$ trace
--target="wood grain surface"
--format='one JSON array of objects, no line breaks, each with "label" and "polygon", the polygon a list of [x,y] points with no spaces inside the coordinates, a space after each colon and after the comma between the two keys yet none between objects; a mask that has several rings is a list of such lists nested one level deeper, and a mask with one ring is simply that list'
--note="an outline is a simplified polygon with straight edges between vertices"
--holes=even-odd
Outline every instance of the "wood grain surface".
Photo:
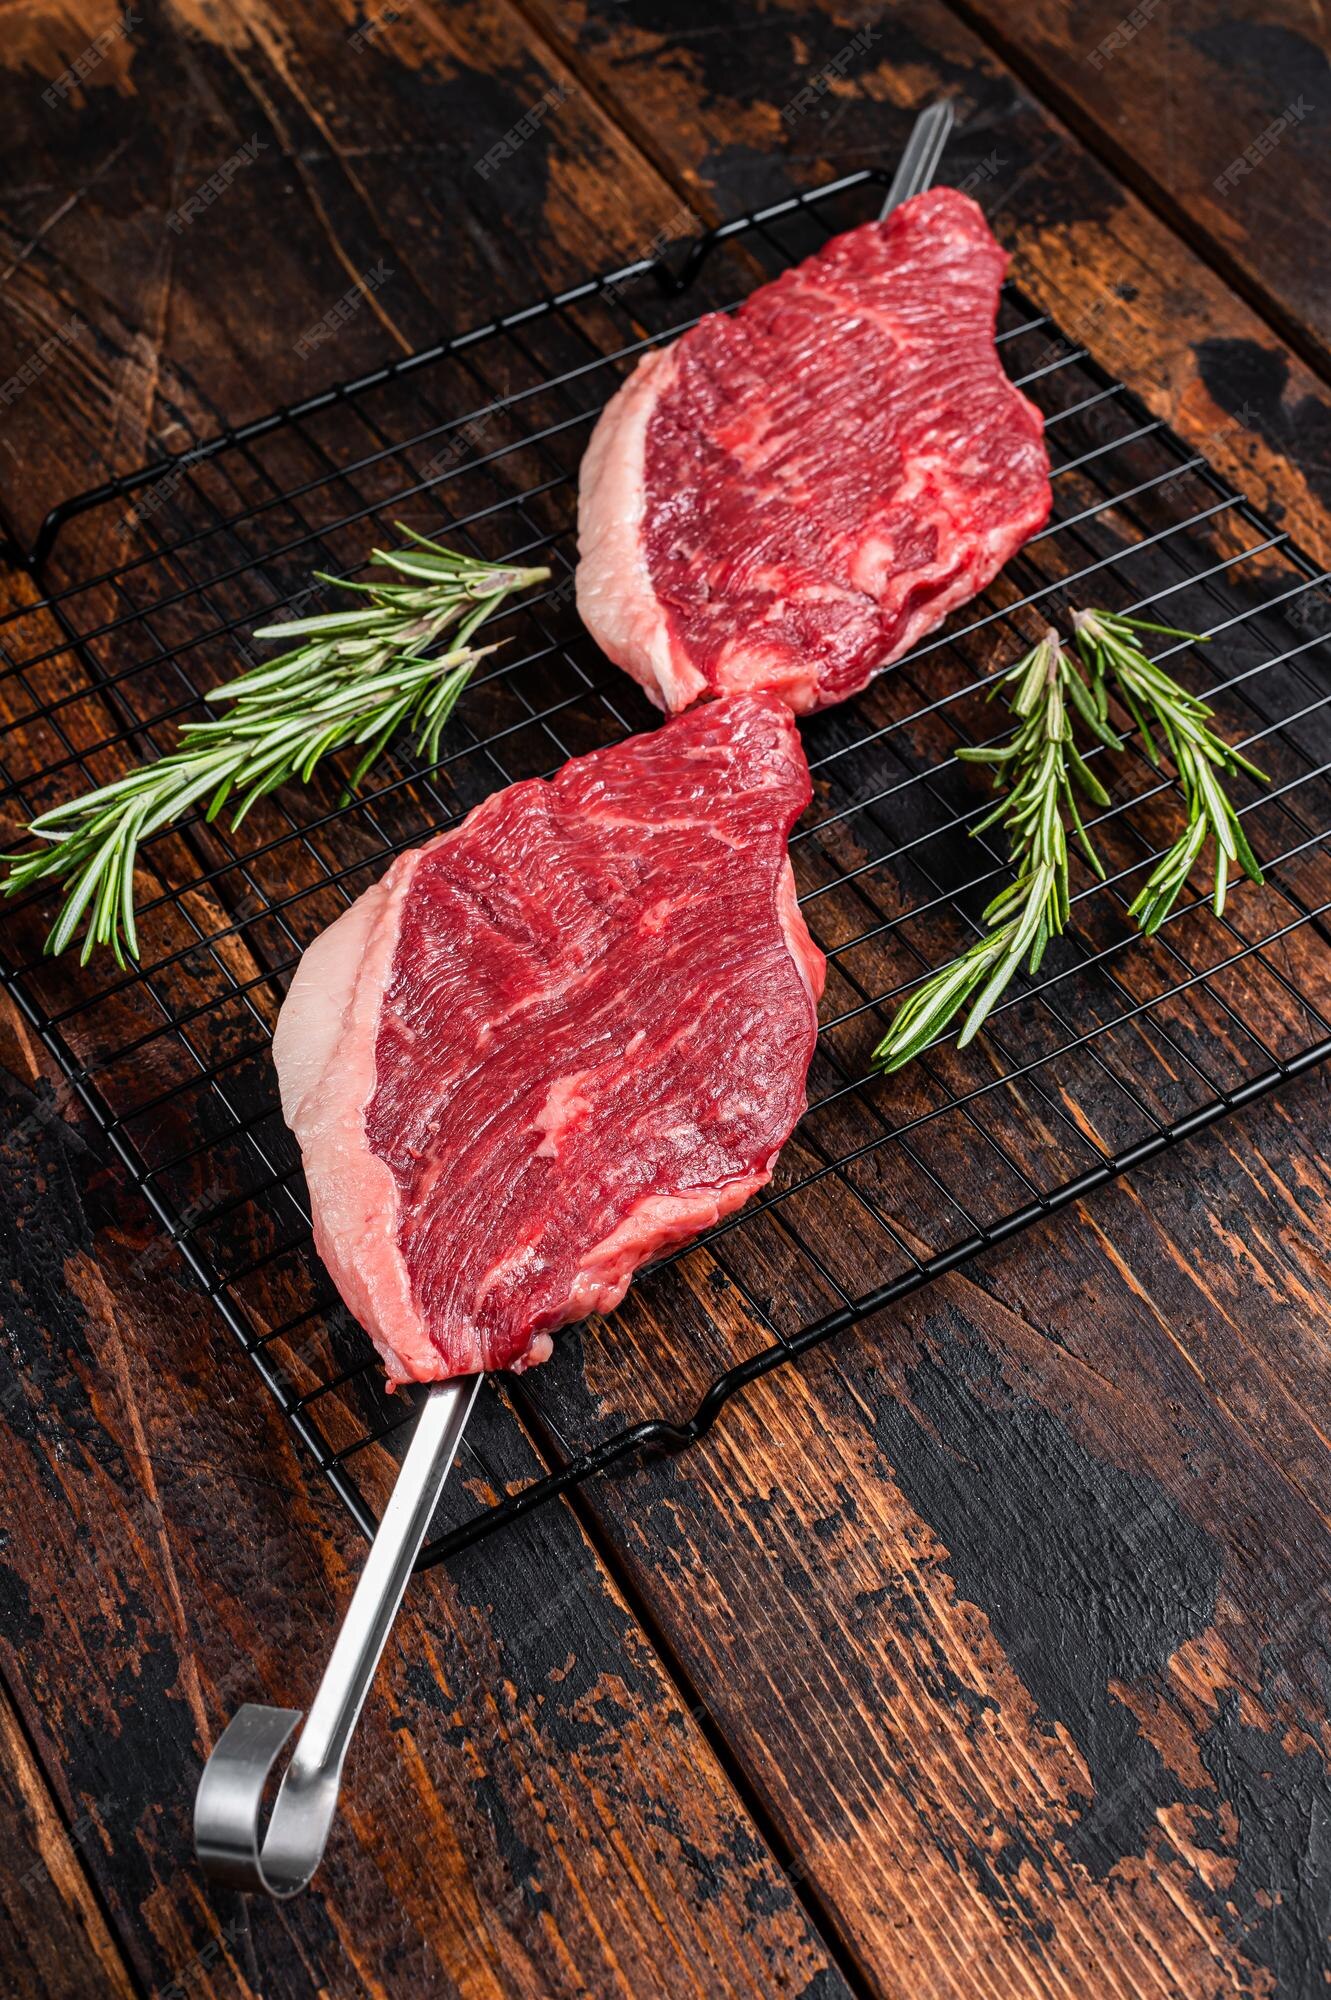
[{"label": "wood grain surface", "polygon": [[[0,1994],[26,1995],[673,1995],[1301,1996],[1324,1992],[1331,1953],[1331,1656],[1328,1652],[1328,1090],[1315,1073],[749,1391],[690,1454],[639,1462],[415,1581],[351,1757],[342,1818],[314,1890],[284,1907],[213,1898],[191,1859],[187,1809],[198,1764],[238,1701],[306,1696],[361,1555],[357,1536],[44,1052],[11,1008],[0,1019],[4,1311],[0,1666]],[[919,105],[946,89],[959,111],[946,177],[977,194],[1038,303],[1325,560],[1331,556],[1331,367],[1319,191],[1326,132],[1313,16],[1148,3],[1128,35],[1114,5],[1025,10],[913,0],[896,9],[486,0],[370,7],[183,0],[133,11],[88,2],[6,15],[0,255],[0,504],[25,545],[52,503],[96,481],[828,174],[891,159]],[[476,1502],[528,1479],[567,1446],[659,1409],[759,1336],[730,1285],[680,1281],[668,1323],[627,1350],[596,1322],[568,1337],[571,1365],[483,1402],[461,1475]],[[792,1324],[816,1302],[802,1293],[773,1236],[766,1281]],[[1214,180],[1304,95],[1310,103],[1221,191]],[[115,714],[100,697],[69,708],[82,743],[101,741]],[[267,941],[247,924],[232,963],[261,983]],[[70,561],[105,559],[110,516],[72,537]],[[348,300],[334,340],[305,337]],[[160,945],[190,936],[164,912]]]}]

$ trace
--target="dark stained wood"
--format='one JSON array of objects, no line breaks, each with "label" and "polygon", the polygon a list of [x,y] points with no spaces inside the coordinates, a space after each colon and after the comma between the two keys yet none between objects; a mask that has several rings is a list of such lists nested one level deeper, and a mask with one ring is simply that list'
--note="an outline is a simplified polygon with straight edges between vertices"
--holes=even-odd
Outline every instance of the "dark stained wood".
[{"label": "dark stained wood", "polygon": [[[498,0],[407,7],[358,49],[356,12],[305,0],[257,0],[259,4],[162,12],[92,74],[80,105],[45,106],[35,80],[56,70],[70,30],[56,14],[8,47],[15,114],[0,140],[11,271],[0,304],[5,380],[75,315],[89,330],[54,348],[39,380],[3,408],[0,447],[8,504],[25,534],[57,498],[347,377],[631,256],[678,204],[585,90],[553,102],[572,79],[533,48],[523,22]],[[488,175],[476,165],[535,106],[549,106],[543,126]],[[350,293],[356,305],[335,336],[301,348],[302,336]],[[172,229],[183,203],[225,167],[232,177],[211,205]],[[248,165],[230,166],[256,138],[261,149]],[[77,172],[75,199],[52,197]]]},{"label": "dark stained wood", "polygon": [[[1326,1084],[1310,1079],[751,1392],[692,1455],[638,1466],[415,1583],[353,1756],[342,1823],[314,1892],[279,1910],[212,1903],[188,1855],[187,1797],[200,1757],[240,1698],[298,1699],[311,1685],[359,1556],[355,1535],[16,1021],[6,1014],[6,1493],[13,1525],[0,1567],[0,1663],[13,1706],[0,1751],[23,1846],[42,1836],[61,1864],[30,1913],[0,1866],[25,1991],[175,1990],[233,1994],[694,1994],[1297,1995],[1319,1991],[1326,1915],[1327,1553]],[[1086,98],[1073,141],[954,12],[908,0],[806,111],[790,107],[866,25],[862,13],[798,3],[720,19],[715,7],[413,5],[380,23],[328,6],[248,4],[156,12],[65,101],[41,93],[90,32],[33,7],[5,39],[14,110],[0,137],[6,219],[2,381],[77,313],[86,324],[2,410],[4,504],[26,535],[60,494],[646,249],[654,239],[893,152],[921,100],[950,88],[964,120],[948,175],[972,183],[1039,302],[1316,549],[1330,553],[1326,382],[1260,316],[1311,327],[1317,266],[1289,283],[1244,187],[1242,244],[1219,252],[1215,220],[1167,208],[1156,154],[1130,194],[1106,166],[1111,97]],[[569,1336],[562,1365],[484,1408],[463,1474],[472,1502],[530,1478],[560,1447],[677,1400],[764,1338],[746,1283],[790,1326],[835,1301],[775,1227],[675,1270],[615,1323]],[[270,1020],[284,939],[249,916],[224,950]],[[263,143],[218,200],[175,231],[166,217],[255,136]],[[834,1271],[882,1269],[890,1248],[871,1225],[827,1250]],[[1264,200],[1291,179],[1308,218],[1307,138],[1251,179]],[[310,873],[254,877],[269,897],[308,891],[301,924],[328,916]],[[70,534],[77,569],[113,552],[114,513]],[[487,175],[475,164],[539,104],[549,115]],[[111,717],[100,697],[67,711],[79,744],[100,741]],[[279,1269],[259,1303],[271,1324],[291,1312],[300,1276]],[[93,1050],[124,1030],[125,999],[77,1024]],[[210,927],[245,897],[227,880],[190,900]],[[895,1189],[904,1228],[924,1243],[933,1224],[919,1190]],[[209,970],[170,971],[174,1000],[206,1005]],[[300,338],[346,296],[363,301],[329,341]],[[1224,1015],[1199,999],[1194,1032],[1222,1058]],[[225,852],[199,841],[161,861],[183,874]],[[396,809],[427,824],[432,802],[409,786]],[[156,949],[189,939],[178,915],[161,916]],[[285,1356],[302,1388],[329,1358]]]},{"label": "dark stained wood", "polygon": [[13,2000],[32,1993],[74,1997],[94,1992],[130,1998],[135,1991],[126,1966],[111,1937],[79,1857],[88,1842],[105,1840],[104,1819],[112,1802],[96,1799],[68,1825],[62,1817],[7,1698],[0,1692],[0,1821],[7,1864],[0,1890],[0,1992]]},{"label": "dark stained wood", "polygon": [[1324,259],[1306,251],[1320,224],[1319,206],[1300,206],[1331,176],[1331,145],[1323,109],[1331,66],[1324,18],[1311,0],[1225,9],[1154,3],[1125,10],[1114,0],[1070,8],[1045,0],[1016,11],[977,0],[951,1],[1103,154],[1116,172],[1203,254],[1323,374],[1331,351],[1331,280]]},{"label": "dark stained wood", "polygon": [[[995,53],[939,0],[908,0],[885,17],[868,16],[877,38],[854,53],[866,17],[854,7],[803,0],[746,14],[741,43],[703,0],[661,11],[622,9],[612,0],[577,0],[567,6],[524,0],[559,54],[601,95],[621,103],[627,128],[692,204],[710,219],[742,212],[834,173],[893,160],[919,107],[937,94],[952,94],[961,128],[944,161],[943,177],[972,191],[1015,258],[1014,274],[1071,338],[1083,344],[1325,560],[1331,559],[1325,516],[1331,497],[1326,445],[1331,396],[1326,379],[1289,354],[1271,327],[1224,283],[1214,269],[1024,91]],[[1297,153],[1267,170],[1275,201],[1282,178],[1300,181]],[[796,101],[837,63],[845,70],[807,110]],[[1143,128],[1156,117],[1157,105],[1148,99],[1139,118]]]},{"label": "dark stained wood", "polygon": [[[716,1718],[876,1991],[968,1995],[985,1975],[1001,1995],[1113,1991],[1138,1996],[1317,1991],[1330,1857],[1313,1831],[1331,1806],[1325,1756],[1331,1598],[1331,1464],[1324,1424],[1331,1359],[1324,1308],[1331,1181],[1322,1144],[1329,1086],[1306,1080],[1050,1224],[747,1392],[691,1454],[588,1489],[586,1499],[653,1605],[662,1635]],[[583,1436],[593,1413],[608,1427],[647,1414],[649,1360],[589,1345],[581,1389],[564,1369],[531,1387],[553,1425]]]}]

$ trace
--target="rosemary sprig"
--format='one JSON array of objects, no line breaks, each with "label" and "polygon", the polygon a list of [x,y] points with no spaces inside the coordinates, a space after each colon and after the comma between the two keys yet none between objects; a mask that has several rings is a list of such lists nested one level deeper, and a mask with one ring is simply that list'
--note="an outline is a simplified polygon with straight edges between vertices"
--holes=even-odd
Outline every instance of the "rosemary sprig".
[{"label": "rosemary sprig", "polygon": [[[411,728],[426,759],[437,758],[440,735],[478,661],[495,648],[473,646],[473,634],[508,596],[549,577],[548,569],[495,565],[460,555],[404,527],[410,546],[374,552],[371,560],[406,580],[351,583],[318,572],[319,581],[360,597],[358,607],[275,624],[254,633],[257,639],[294,641],[284,653],[210,692],[209,703],[228,706],[223,717],[181,725],[178,748],[148,765],[40,815],[27,829],[39,846],[0,858],[9,865],[0,890],[13,895],[43,883],[67,883],[61,913],[46,942],[48,953],[62,952],[86,917],[82,962],[99,946],[109,947],[120,965],[138,956],[133,881],[140,845],[203,801],[208,822],[229,806],[236,826],[257,801],[293,777],[306,782],[323,756],[349,746],[361,751],[347,784],[352,791],[398,729]],[[451,642],[443,654],[429,652],[446,632]]]},{"label": "rosemary sprig", "polygon": [[1109,751],[1123,748],[1107,717],[1111,690],[1119,696],[1134,720],[1151,763],[1160,769],[1159,731],[1177,771],[1186,813],[1185,828],[1158,862],[1128,912],[1147,936],[1167,918],[1209,841],[1215,848],[1213,906],[1221,914],[1233,865],[1260,884],[1262,873],[1219,777],[1243,771],[1263,783],[1267,774],[1210,728],[1211,709],[1144,653],[1135,635],[1147,632],[1198,642],[1201,636],[1125,616],[1089,611],[1074,613],[1074,653],[1052,631],[997,682],[991,693],[1006,689],[1019,726],[998,748],[961,748],[958,758],[991,765],[1004,799],[972,829],[976,835],[997,824],[1009,831],[1015,876],[983,912],[987,930],[967,951],[924,981],[896,1013],[873,1058],[884,1071],[895,1071],[921,1053],[970,1002],[958,1046],[969,1043],[1023,961],[1036,972],[1050,937],[1062,932],[1069,918],[1068,829],[1100,879],[1105,875],[1082,820],[1077,793],[1104,808],[1110,800],[1074,742],[1074,720]]},{"label": "rosemary sprig", "polygon": [[1209,841],[1214,847],[1212,908],[1222,915],[1233,865],[1259,885],[1264,879],[1233,806],[1216,774],[1232,776],[1241,770],[1264,784],[1268,775],[1210,728],[1211,707],[1188,692],[1142,650],[1134,635],[1146,631],[1197,642],[1199,636],[1134,618],[1090,611],[1073,613],[1074,643],[1089,673],[1101,713],[1105,707],[1107,683],[1112,682],[1137,724],[1149,760],[1159,769],[1161,761],[1155,730],[1163,737],[1178,774],[1186,811],[1185,829],[1162,856],[1128,911],[1146,935],[1154,934],[1171,911]]},{"label": "rosemary sprig", "polygon": [[1109,798],[1074,741],[1073,718],[1079,715],[1092,735],[1112,749],[1120,746],[1079,666],[1052,629],[994,685],[990,696],[1006,691],[1018,725],[1001,746],[961,748],[958,758],[993,767],[994,785],[1004,796],[971,830],[976,837],[995,825],[1008,831],[1016,877],[993,898],[982,915],[987,931],[959,957],[924,981],[897,1011],[873,1058],[884,1071],[896,1071],[920,1054],[969,1005],[958,1045],[969,1044],[1025,957],[1032,972],[1037,971],[1050,938],[1063,932],[1069,917],[1068,829],[1096,875],[1105,874],[1083,821],[1079,797],[1105,807]]}]

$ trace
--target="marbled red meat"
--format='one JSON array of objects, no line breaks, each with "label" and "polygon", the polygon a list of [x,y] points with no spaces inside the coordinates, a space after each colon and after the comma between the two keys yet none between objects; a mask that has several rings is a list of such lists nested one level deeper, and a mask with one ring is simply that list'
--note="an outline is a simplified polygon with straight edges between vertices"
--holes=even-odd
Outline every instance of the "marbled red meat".
[{"label": "marbled red meat", "polygon": [[785,842],[811,787],[790,711],[774,696],[741,696],[568,763],[553,780],[521,782],[486,799],[457,828],[406,854],[306,951],[282,1010],[274,1041],[285,1115],[302,1145],[317,1244],[344,1298],[381,1350],[391,1379],[441,1379],[480,1368],[523,1368],[548,1356],[554,1328],[618,1303],[639,1264],[695,1236],[763,1186],[803,1105],[824,963],[799,914]]},{"label": "marbled red meat", "polygon": [[910,199],[888,217],[835,238],[813,257],[753,294],[734,316],[709,315],[671,346],[649,354],[603,412],[584,459],[580,488],[578,602],[583,620],[608,656],[638,679],[661,707],[678,712],[700,697],[768,687],[802,713],[850,696],[983,587],[1049,516],[1050,492],[1041,416],[1005,377],[993,339],[1005,257],[974,201],[941,188]]}]

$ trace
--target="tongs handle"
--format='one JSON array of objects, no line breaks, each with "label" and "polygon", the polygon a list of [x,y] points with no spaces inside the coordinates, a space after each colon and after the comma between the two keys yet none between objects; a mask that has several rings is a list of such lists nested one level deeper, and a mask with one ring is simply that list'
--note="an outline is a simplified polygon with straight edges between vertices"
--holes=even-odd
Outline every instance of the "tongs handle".
[{"label": "tongs handle", "polygon": [[260,1834],[259,1820],[266,1781],[280,1751],[301,1719],[301,1711],[245,1703],[220,1736],[206,1764],[196,1794],[194,1825],[196,1854],[205,1873],[219,1882],[285,1899],[306,1886],[322,1856],[337,1805],[342,1769],[350,1740],[482,1380],[478,1374],[436,1386],[427,1394],[403,1463],[276,1799],[266,1834]]}]

